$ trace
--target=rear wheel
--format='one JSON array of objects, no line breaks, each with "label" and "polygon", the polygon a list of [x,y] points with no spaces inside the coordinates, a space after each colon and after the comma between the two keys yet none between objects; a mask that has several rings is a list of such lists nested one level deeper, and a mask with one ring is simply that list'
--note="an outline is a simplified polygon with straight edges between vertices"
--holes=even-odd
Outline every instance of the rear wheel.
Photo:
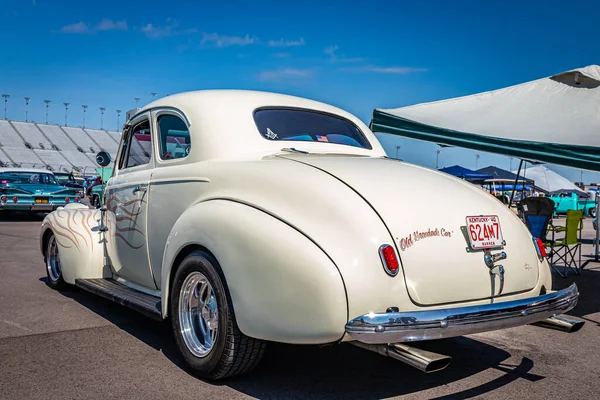
[{"label": "rear wheel", "polygon": [[595,218],[596,216],[596,209],[597,208],[593,207],[588,210],[588,215]]},{"label": "rear wheel", "polygon": [[59,247],[54,234],[50,233],[47,241],[45,254],[45,258],[47,277],[46,283],[52,288],[57,289],[63,289],[67,288],[67,285],[63,278],[59,253]]},{"label": "rear wheel", "polygon": [[210,254],[200,251],[194,251],[183,260],[175,275],[170,296],[170,311],[172,326],[177,346],[188,366],[200,377],[213,380],[221,379],[245,373],[254,368],[260,362],[267,342],[245,336],[237,326],[231,300],[223,277],[216,261]]}]

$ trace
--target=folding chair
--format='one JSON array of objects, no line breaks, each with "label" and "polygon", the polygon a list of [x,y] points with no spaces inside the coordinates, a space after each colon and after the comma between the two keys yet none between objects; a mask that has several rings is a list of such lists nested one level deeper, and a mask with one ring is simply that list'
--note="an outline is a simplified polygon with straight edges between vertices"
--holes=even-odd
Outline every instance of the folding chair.
[{"label": "folding chair", "polygon": [[554,203],[551,199],[544,197],[529,197],[521,200],[517,206],[519,215],[520,215],[533,237],[539,238],[545,243],[548,229],[551,224],[554,208]]},{"label": "folding chair", "polygon": [[[580,275],[579,267],[581,264],[581,234],[583,227],[583,210],[567,210],[565,227],[555,227],[551,226],[549,230],[552,231],[552,239],[549,243],[550,247],[550,264],[553,269],[563,277],[566,277],[570,268],[575,274]],[[554,261],[554,256],[559,261],[565,262],[565,274],[563,275],[556,267]],[[565,236],[561,239],[555,239],[555,234],[565,232]],[[578,254],[579,264],[574,261]]]}]

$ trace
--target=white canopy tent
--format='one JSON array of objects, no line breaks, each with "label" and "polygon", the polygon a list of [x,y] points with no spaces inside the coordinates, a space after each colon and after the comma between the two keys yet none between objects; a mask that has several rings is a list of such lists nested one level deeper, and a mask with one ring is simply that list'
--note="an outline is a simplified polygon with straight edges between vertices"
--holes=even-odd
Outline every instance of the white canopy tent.
[{"label": "white canopy tent", "polygon": [[[497,90],[441,101],[393,109],[374,109],[371,125],[373,132],[392,134],[449,146],[453,146],[517,157],[521,159],[556,164],[600,172],[600,65],[591,65],[544,78]],[[600,230],[596,230],[596,257],[591,261],[600,262]],[[600,213],[600,203],[596,210]],[[527,178],[534,178],[528,173]]]},{"label": "white canopy tent", "polygon": [[[535,181],[535,185],[550,194],[565,192],[574,192],[580,195],[586,195],[586,192],[581,189],[562,176],[542,165],[538,165],[526,169],[521,175],[526,178],[531,179]],[[517,173],[517,170],[512,172]]]},{"label": "white canopy tent", "polygon": [[374,109],[371,125],[373,131],[391,134],[448,145],[512,156],[524,159],[557,164],[591,170],[600,171],[600,66],[592,65],[587,67],[565,72],[549,77],[501,89],[463,97],[393,109]]}]

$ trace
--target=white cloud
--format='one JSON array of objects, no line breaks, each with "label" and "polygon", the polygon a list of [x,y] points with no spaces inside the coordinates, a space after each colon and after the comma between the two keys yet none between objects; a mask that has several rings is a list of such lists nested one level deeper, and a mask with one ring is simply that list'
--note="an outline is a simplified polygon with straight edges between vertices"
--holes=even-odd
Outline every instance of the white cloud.
[{"label": "white cloud", "polygon": [[179,29],[179,21],[172,20],[169,16],[165,21],[165,25],[156,25],[149,23],[141,27],[141,31],[149,38],[156,38],[177,36],[181,35],[195,33],[199,31],[193,28],[189,29]]},{"label": "white cloud", "polygon": [[337,45],[331,45],[333,46],[329,46],[324,49],[324,53],[328,55],[333,56],[335,53],[339,48],[339,46]]},{"label": "white cloud", "polygon": [[114,31],[119,30],[124,31],[128,29],[128,26],[125,20],[114,20],[106,18],[103,18],[100,22],[95,25],[90,25],[82,21],[72,24],[61,27],[60,32],[64,33],[75,34],[89,34],[102,31]]},{"label": "white cloud", "polygon": [[217,47],[226,47],[235,45],[238,46],[242,46],[251,45],[259,41],[258,39],[247,34],[244,36],[234,36],[220,35],[216,33],[203,33],[202,36],[201,44],[206,45],[213,45]]},{"label": "white cloud", "polygon": [[324,53],[329,56],[330,62],[355,63],[363,62],[366,60],[361,57],[347,57],[343,54],[338,54],[339,46],[337,45],[333,45],[325,48]]},{"label": "white cloud", "polygon": [[280,40],[271,40],[268,42],[268,46],[273,47],[286,47],[301,46],[305,45],[305,42],[303,38],[301,38],[297,40],[285,40],[282,38],[278,39]]},{"label": "white cloud", "polygon": [[74,34],[88,33],[90,30],[87,24],[81,21],[80,22],[68,25],[61,27],[60,31],[64,33],[76,33]]},{"label": "white cloud", "polygon": [[284,68],[282,69],[266,71],[261,72],[258,76],[259,80],[266,81],[280,82],[283,80],[291,80],[304,79],[310,77],[314,75],[314,71],[309,69],[304,69]]},{"label": "white cloud", "polygon": [[420,72],[424,72],[429,71],[425,68],[408,67],[400,66],[394,66],[384,67],[372,65],[353,68],[344,68],[348,71],[361,72],[367,72],[389,74],[408,74]]},{"label": "white cloud", "polygon": [[96,25],[95,30],[98,31],[124,30],[125,30],[129,29],[125,20],[118,20],[114,21],[110,19],[104,18]]}]

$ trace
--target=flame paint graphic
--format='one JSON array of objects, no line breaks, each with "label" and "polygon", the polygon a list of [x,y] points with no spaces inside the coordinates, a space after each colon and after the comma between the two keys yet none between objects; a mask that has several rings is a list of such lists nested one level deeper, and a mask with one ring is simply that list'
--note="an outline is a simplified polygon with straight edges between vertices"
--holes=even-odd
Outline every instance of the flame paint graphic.
[{"label": "flame paint graphic", "polygon": [[57,210],[47,216],[48,220],[56,237],[58,245],[64,248],[70,248],[74,247],[81,251],[82,248],[88,248],[93,249],[94,243],[92,232],[92,227],[93,217],[97,210],[89,209],[76,209],[74,210]]},{"label": "flame paint graphic", "polygon": [[[92,229],[100,223],[100,211],[95,209],[71,209],[67,210],[61,209],[48,215],[48,220],[56,237],[58,245],[64,248],[76,248],[80,251],[87,248],[93,249],[95,243]],[[119,200],[116,196],[112,196],[106,201],[107,208],[106,223],[109,231],[113,233],[115,238],[122,240],[124,244],[133,249],[141,249],[145,243],[145,235],[137,226],[136,218],[143,212],[142,204],[147,203],[142,199],[136,199],[125,202]],[[135,244],[141,241],[139,245]]]},{"label": "flame paint graphic", "polygon": [[[142,205],[147,202],[142,199],[135,199],[127,201],[122,201],[117,197],[113,195],[106,202],[107,208],[114,217],[114,232],[112,229],[112,222],[110,219],[108,224],[109,230],[113,231],[115,237],[123,241],[125,245],[133,249],[138,249],[143,247],[145,243],[145,236],[143,232],[138,229],[136,219],[143,212]],[[141,244],[137,245],[133,244],[141,240]]]}]

